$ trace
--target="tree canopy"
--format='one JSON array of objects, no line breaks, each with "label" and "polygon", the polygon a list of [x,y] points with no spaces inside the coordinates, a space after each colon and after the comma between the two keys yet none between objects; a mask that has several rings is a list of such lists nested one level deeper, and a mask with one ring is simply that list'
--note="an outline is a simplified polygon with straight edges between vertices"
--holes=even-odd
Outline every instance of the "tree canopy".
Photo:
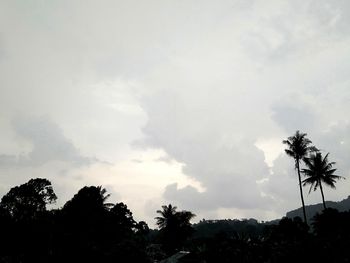
[{"label": "tree canopy", "polygon": [[26,183],[19,186],[16,186],[10,189],[8,193],[2,197],[0,205],[6,211],[14,218],[18,220],[22,219],[26,219],[33,218],[38,215],[38,213],[46,211],[46,205],[51,204],[55,202],[57,198],[54,192],[50,181],[46,179],[40,178],[30,180]]}]

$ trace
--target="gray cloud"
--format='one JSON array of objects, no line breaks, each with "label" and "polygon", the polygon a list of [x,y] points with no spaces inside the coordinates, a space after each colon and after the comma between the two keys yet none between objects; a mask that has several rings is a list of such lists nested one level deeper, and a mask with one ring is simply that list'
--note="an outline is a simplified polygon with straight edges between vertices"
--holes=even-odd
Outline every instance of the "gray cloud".
[{"label": "gray cloud", "polygon": [[22,139],[27,140],[32,146],[30,151],[26,154],[11,155],[5,154],[0,154],[0,166],[40,166],[53,161],[65,162],[75,166],[88,165],[98,161],[93,158],[89,158],[82,156],[69,139],[67,139],[60,128],[46,117],[29,117],[19,116],[13,120],[13,127],[16,134],[18,136]]},{"label": "gray cloud", "polygon": [[320,133],[316,133],[313,142],[325,153],[329,152],[330,153],[329,157],[330,161],[335,161],[336,163],[337,173],[340,175],[348,178],[347,182],[339,182],[339,185],[350,185],[349,179],[350,171],[350,165],[348,161],[350,158],[350,143],[349,138],[350,130],[350,126],[349,122],[340,122],[333,125],[327,130],[323,131]]},{"label": "gray cloud", "polygon": [[313,129],[316,124],[314,123],[317,121],[314,110],[307,104],[301,101],[291,94],[290,97],[295,98],[284,102],[284,103],[280,101],[271,107],[272,111],[272,119],[279,125],[289,134],[293,133],[297,129],[305,131],[309,131]]},{"label": "gray cloud", "polygon": [[[154,94],[144,102],[143,107],[148,114],[149,120],[143,131],[145,135],[144,144],[152,147],[164,149],[172,158],[184,164],[183,173],[199,181],[204,188],[205,192],[199,192],[193,187],[189,186],[179,189],[176,184],[169,185],[165,190],[164,197],[171,201],[177,202],[187,207],[194,209],[214,210],[220,208],[228,208],[253,209],[270,206],[272,200],[268,197],[262,197],[257,182],[268,175],[268,171],[262,151],[255,147],[252,134],[257,134],[257,130],[248,132],[244,135],[241,131],[253,124],[248,120],[253,116],[243,116],[231,115],[237,105],[234,103],[240,99],[234,97],[229,89],[227,95],[227,105],[222,94],[212,93],[205,86],[194,102],[186,93],[162,91],[158,94]],[[219,98],[224,100],[220,104],[216,104]],[[239,107],[249,107],[249,105],[244,106],[240,104]],[[232,97],[232,103],[228,102]],[[214,112],[212,107],[217,108]]]}]

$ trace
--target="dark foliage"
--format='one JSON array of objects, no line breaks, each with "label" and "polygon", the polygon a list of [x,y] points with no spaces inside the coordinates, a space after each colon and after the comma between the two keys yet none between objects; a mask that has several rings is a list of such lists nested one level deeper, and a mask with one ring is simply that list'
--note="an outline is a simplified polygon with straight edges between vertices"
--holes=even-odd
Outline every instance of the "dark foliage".
[{"label": "dark foliage", "polygon": [[198,223],[194,225],[195,232],[194,234],[194,238],[210,238],[218,235],[224,233],[231,235],[237,234],[241,235],[245,234],[251,237],[257,238],[262,235],[265,228],[265,224],[259,223],[254,219],[247,219],[239,220],[235,219],[233,220],[229,219],[227,220],[203,220]]},{"label": "dark foliage", "polygon": [[26,183],[12,188],[10,190],[6,195],[2,197],[0,207],[5,211],[16,221],[21,220],[26,220],[33,219],[46,210],[46,205],[50,204],[55,202],[57,198],[52,188],[51,183],[46,179],[38,178],[36,179],[32,179]]},{"label": "dark foliage", "polygon": [[134,219],[131,212],[124,203],[118,203],[114,205],[105,202],[109,196],[104,188],[92,186],[83,188],[59,210],[46,211],[46,205],[57,199],[49,181],[45,179],[34,179],[23,185],[13,188],[3,197],[0,207],[0,221],[2,229],[2,234],[0,256],[0,262],[149,262],[146,252],[146,237],[148,233],[148,225],[144,222],[137,223]]},{"label": "dark foliage", "polygon": [[319,248],[324,260],[326,260],[326,258],[328,262],[350,262],[349,243],[350,245],[350,210],[346,212],[339,212],[338,210],[330,208],[326,208],[322,213],[319,213],[314,217],[312,227],[313,225],[314,232],[320,244]]},{"label": "dark foliage", "polygon": [[[164,206],[158,212],[157,222],[160,230],[151,230],[144,221],[135,222],[132,213],[124,203],[111,204],[105,203],[109,196],[103,188],[94,186],[84,187],[60,209],[47,211],[46,205],[54,201],[56,197],[49,181],[45,179],[34,179],[23,185],[13,188],[5,195],[0,204],[0,262],[108,262],[185,262],[189,263],[262,262],[349,262],[348,244],[350,243],[350,211],[340,212],[334,209],[327,209],[313,217],[311,229],[298,217],[293,219],[284,218],[274,224],[268,223],[260,223],[254,219],[234,220],[204,220],[192,226],[190,220],[195,215],[188,211],[177,211],[173,205]],[[17,211],[26,211],[22,215]]]},{"label": "dark foliage", "polygon": [[195,215],[189,211],[176,211],[177,207],[175,207],[170,204],[167,206],[162,206],[162,210],[158,210],[157,212],[161,216],[156,217],[157,223],[160,229],[159,234],[159,239],[163,246],[165,252],[169,255],[180,249],[184,248],[186,240],[192,235],[193,231],[190,221]]}]

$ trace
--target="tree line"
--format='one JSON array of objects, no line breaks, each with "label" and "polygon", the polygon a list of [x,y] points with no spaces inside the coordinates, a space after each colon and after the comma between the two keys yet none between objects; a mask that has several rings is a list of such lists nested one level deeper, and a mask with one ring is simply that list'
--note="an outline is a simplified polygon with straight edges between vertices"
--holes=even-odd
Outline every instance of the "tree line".
[{"label": "tree line", "polygon": [[100,186],[86,186],[79,190],[62,208],[48,210],[47,205],[55,202],[57,198],[51,184],[47,179],[37,178],[12,188],[0,201],[0,262],[146,262],[193,262],[211,263],[246,262],[293,262],[297,261],[340,262],[349,262],[348,245],[350,241],[350,211],[342,212],[328,208],[313,218],[311,228],[300,218],[284,218],[275,223],[259,222],[254,219],[236,220],[202,220],[196,224],[191,224],[190,220],[195,216],[192,212],[178,209],[171,204],[162,206],[160,210],[155,211],[158,229],[150,229],[145,221],[135,222],[132,213],[124,203],[108,203],[109,194]]},{"label": "tree line", "polygon": [[35,178],[21,185],[11,188],[9,192],[2,197],[0,204],[0,262],[152,262],[170,255],[180,248],[193,232],[190,221],[195,215],[189,211],[177,211],[173,205],[163,206],[161,210],[155,211],[160,215],[155,218],[159,229],[152,231],[144,221],[136,222],[126,204],[121,202],[114,204],[107,202],[110,195],[100,186],[86,186],[81,189],[59,209],[48,210],[47,205],[55,203],[57,197],[49,180],[42,178]]}]

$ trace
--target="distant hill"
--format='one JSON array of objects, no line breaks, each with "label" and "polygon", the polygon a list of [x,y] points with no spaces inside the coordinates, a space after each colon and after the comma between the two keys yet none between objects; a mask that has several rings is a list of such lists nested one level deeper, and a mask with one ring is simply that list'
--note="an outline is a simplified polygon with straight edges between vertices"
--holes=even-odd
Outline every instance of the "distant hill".
[{"label": "distant hill", "polygon": [[248,235],[254,237],[261,236],[267,223],[259,223],[256,219],[250,218],[252,219],[244,219],[240,220],[236,219],[209,220],[203,220],[198,223],[193,225],[195,230],[194,234],[194,238],[212,238],[218,235],[223,235],[221,234],[230,235]]},{"label": "distant hill", "polygon": [[[193,237],[196,238],[212,238],[218,235],[226,234],[227,235],[248,235],[254,237],[263,235],[266,226],[278,224],[281,219],[277,219],[269,221],[265,221],[260,222],[255,219],[251,218],[252,219],[240,219],[242,220],[234,219],[208,220],[203,219],[199,223],[193,224],[195,231]],[[341,212],[350,210],[350,195],[347,198],[339,202],[327,201],[326,206],[330,208],[334,208]],[[306,211],[309,222],[313,222],[310,220],[318,213],[322,212],[323,208],[323,203],[318,204],[306,206]],[[294,210],[287,212],[286,217],[293,219],[293,218],[298,216],[303,218],[302,211],[302,207]],[[158,230],[153,230],[155,234]]]},{"label": "distant hill", "polygon": [[[341,212],[350,210],[350,196],[347,197],[347,198],[341,201],[337,202],[330,201],[326,201],[326,206],[329,208],[334,208]],[[322,203],[318,203],[318,204],[306,206],[306,212],[308,220],[309,221],[314,217],[316,213],[318,213],[322,212],[323,208],[323,204]],[[286,217],[291,218],[297,217],[298,216],[302,218],[303,216],[302,208],[299,208],[294,210],[287,212]]]}]

